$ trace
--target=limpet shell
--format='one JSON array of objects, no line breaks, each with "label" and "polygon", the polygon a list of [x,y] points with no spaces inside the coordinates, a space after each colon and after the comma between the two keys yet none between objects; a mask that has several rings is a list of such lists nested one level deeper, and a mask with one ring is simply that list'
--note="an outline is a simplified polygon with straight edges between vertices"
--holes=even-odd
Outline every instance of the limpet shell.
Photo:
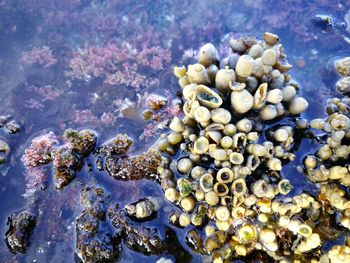
[{"label": "limpet shell", "polygon": [[227,110],[223,108],[219,108],[211,110],[211,119],[212,119],[214,123],[228,124],[231,120],[231,113]]},{"label": "limpet shell", "polygon": [[231,91],[240,91],[246,88],[246,84],[244,83],[236,82],[232,81],[229,83],[229,87]]},{"label": "limpet shell", "polygon": [[225,93],[231,90],[229,86],[230,82],[234,82],[236,79],[235,73],[233,69],[225,68],[226,69],[222,69],[218,70],[218,71],[215,78],[215,87],[221,92]]},{"label": "limpet shell", "polygon": [[174,75],[179,79],[185,76],[187,71],[186,72],[186,67],[184,66],[180,66],[182,67],[175,66],[173,70]]},{"label": "limpet shell", "polygon": [[209,77],[207,73],[206,69],[202,64],[196,63],[197,64],[189,65],[188,67],[187,76],[188,80],[190,83],[203,84],[209,84],[210,82]]},{"label": "limpet shell", "polygon": [[309,105],[307,101],[303,98],[301,97],[295,97],[290,103],[288,110],[290,114],[295,115],[297,115],[303,112],[307,109]]},{"label": "limpet shell", "polygon": [[207,122],[209,121],[211,117],[211,113],[210,112],[206,107],[200,106],[194,112],[194,117],[196,121],[201,123],[203,122]]},{"label": "limpet shell", "polygon": [[206,43],[206,44],[202,46],[199,50],[198,57],[198,62],[204,66],[207,67],[218,62],[219,58],[218,57],[218,52],[214,45],[210,43]]},{"label": "limpet shell", "polygon": [[254,59],[250,56],[246,55],[242,55],[238,60],[237,62],[236,69],[236,74],[241,77],[248,77],[252,74],[254,63]]},{"label": "limpet shell", "polygon": [[205,106],[209,108],[218,108],[222,105],[223,101],[221,97],[215,92],[211,89],[206,86],[202,85],[198,85],[196,89],[197,95],[197,99],[201,105]]},{"label": "limpet shell", "polygon": [[263,49],[261,45],[257,44],[253,45],[250,49],[249,48],[248,55],[255,59],[256,58],[261,57],[263,53],[264,50]]},{"label": "limpet shell", "polygon": [[182,121],[179,117],[174,117],[171,122],[169,126],[170,129],[176,132],[183,132],[185,128],[185,127]]},{"label": "limpet shell", "polygon": [[272,66],[276,63],[277,59],[277,54],[275,50],[271,48],[270,49],[266,49],[263,53],[262,58],[262,63],[265,65]]},{"label": "limpet shell", "polygon": [[283,101],[287,102],[288,101],[292,100],[296,95],[297,94],[296,90],[294,86],[287,86],[282,89]]},{"label": "limpet shell", "polygon": [[183,110],[185,114],[188,118],[194,119],[194,113],[196,109],[200,107],[200,105],[198,101],[196,100],[192,101],[186,101],[183,107]]},{"label": "limpet shell", "polygon": [[278,89],[274,89],[267,92],[267,94],[266,101],[271,103],[276,104],[280,103],[283,99],[283,94],[281,90],[277,88]]},{"label": "limpet shell", "polygon": [[233,195],[238,196],[243,196],[247,191],[246,183],[244,179],[245,178],[241,178],[237,179],[232,183],[231,190],[233,194]]},{"label": "limpet shell", "polygon": [[275,106],[273,105],[266,105],[260,110],[259,115],[260,119],[264,121],[272,120],[273,119],[277,117],[277,110]]},{"label": "limpet shell", "polygon": [[243,114],[247,112],[251,109],[252,109],[254,103],[254,99],[252,95],[246,90],[244,89],[245,90],[237,91],[233,91],[231,94],[231,103],[233,108],[235,112],[239,114]]}]

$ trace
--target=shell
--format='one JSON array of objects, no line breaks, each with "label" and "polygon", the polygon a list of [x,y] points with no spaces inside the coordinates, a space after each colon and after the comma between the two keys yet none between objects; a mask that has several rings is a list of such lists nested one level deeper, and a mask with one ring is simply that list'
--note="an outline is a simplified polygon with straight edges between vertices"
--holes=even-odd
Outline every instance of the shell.
[{"label": "shell", "polygon": [[236,67],[236,74],[241,77],[248,77],[252,74],[254,63],[254,59],[251,57],[247,55],[243,55],[238,59]]},{"label": "shell", "polygon": [[225,206],[218,206],[220,207],[216,208],[215,215],[216,219],[220,221],[228,221],[230,217],[230,213],[227,207]]},{"label": "shell", "polygon": [[213,188],[215,192],[216,192],[219,197],[221,197],[225,196],[229,193],[229,189],[226,184],[218,182],[216,184],[215,182],[214,188]]},{"label": "shell", "polygon": [[273,105],[266,105],[260,110],[259,115],[260,119],[264,121],[272,120],[273,119],[277,117],[277,110],[275,106]]},{"label": "shell", "polygon": [[227,168],[221,168],[218,172],[216,176],[218,182],[226,184],[232,182],[234,178],[234,175],[232,170]]},{"label": "shell", "polygon": [[194,144],[193,151],[197,154],[203,154],[207,152],[209,148],[209,143],[208,139],[202,136],[197,139]]},{"label": "shell", "polygon": [[196,100],[192,100],[194,101],[186,101],[183,107],[183,110],[185,114],[188,118],[194,119],[194,113],[196,109],[200,107],[200,105],[198,101]]},{"label": "shell", "polygon": [[297,115],[303,112],[307,109],[309,105],[307,101],[303,98],[301,97],[295,97],[290,103],[288,110],[290,114],[295,115]]},{"label": "shell", "polygon": [[193,166],[193,165],[192,161],[188,158],[183,158],[178,161],[177,166],[178,171],[184,174],[186,174],[190,172]]},{"label": "shell", "polygon": [[240,58],[240,55],[235,53],[231,54],[228,58],[227,65],[230,67],[228,68],[235,69],[239,58]]},{"label": "shell", "polygon": [[196,89],[197,95],[197,99],[201,105],[205,106],[209,108],[218,108],[222,105],[223,101],[221,97],[215,92],[211,89],[206,86],[202,85],[198,85]]},{"label": "shell", "polygon": [[247,158],[246,167],[248,167],[251,171],[255,171],[260,164],[261,163],[259,157],[254,155],[249,155]]},{"label": "shell", "polygon": [[335,67],[338,73],[343,76],[350,76],[350,57],[347,57],[340,59],[335,62]]},{"label": "shell", "polygon": [[238,133],[233,136],[233,148],[238,149],[244,149],[245,145],[246,147],[247,141],[247,137],[245,133]]},{"label": "shell", "polygon": [[223,108],[219,108],[211,110],[211,119],[212,119],[214,123],[228,124],[231,120],[231,113],[227,110]]},{"label": "shell", "polygon": [[341,79],[336,83],[336,87],[339,92],[346,94],[350,92],[350,77],[346,77]]},{"label": "shell", "polygon": [[264,74],[264,70],[262,62],[262,60],[260,57],[254,60],[252,75],[253,75],[258,78],[261,78]]},{"label": "shell", "polygon": [[267,49],[263,52],[262,59],[262,63],[265,65],[272,66],[276,63],[277,59],[277,54],[275,50],[273,49]]},{"label": "shell", "polygon": [[244,83],[236,82],[232,81],[229,83],[229,87],[231,91],[240,91],[246,88],[246,84]]},{"label": "shell", "polygon": [[268,32],[265,32],[263,36],[263,38],[267,44],[271,45],[272,46],[278,43],[279,39],[278,35]]},{"label": "shell", "polygon": [[264,50],[263,49],[261,45],[257,44],[253,45],[250,49],[249,48],[248,55],[255,59],[262,56]]},{"label": "shell", "polygon": [[281,90],[279,89],[274,89],[267,92],[267,94],[266,101],[271,103],[276,104],[280,103],[283,99],[283,94]]},{"label": "shell", "polygon": [[207,134],[209,138],[213,140],[216,144],[219,144],[222,137],[222,135],[219,131],[211,130],[213,131],[208,131]]},{"label": "shell", "polygon": [[236,126],[237,130],[241,132],[248,133],[252,130],[253,126],[252,122],[248,119],[244,118],[240,120],[236,123]]},{"label": "shell", "polygon": [[217,194],[213,191],[210,191],[205,194],[205,200],[208,205],[213,206],[217,205],[219,202],[219,198]]},{"label": "shell", "polygon": [[223,148],[228,149],[232,147],[233,141],[231,137],[229,136],[225,136],[221,138],[220,143]]},{"label": "shell", "polygon": [[169,126],[170,129],[176,132],[183,132],[185,128],[185,127],[182,121],[179,117],[174,117],[171,122]]},{"label": "shell", "polygon": [[233,91],[231,94],[231,103],[233,108],[235,112],[239,114],[243,114],[249,111],[253,107],[254,99],[253,97],[246,89],[239,91]]},{"label": "shell", "polygon": [[293,187],[290,182],[289,180],[285,179],[282,180],[278,183],[277,188],[280,194],[286,195],[290,193],[289,192],[293,189]]},{"label": "shell", "polygon": [[211,117],[211,113],[210,112],[206,107],[200,106],[194,112],[194,117],[196,121],[201,123],[203,122],[207,122],[209,121]]},{"label": "shell", "polygon": [[235,165],[239,165],[243,163],[244,161],[244,156],[240,153],[236,152],[232,152],[234,153],[231,153],[229,158],[231,163]]},{"label": "shell", "polygon": [[213,158],[216,160],[221,161],[226,160],[227,156],[227,152],[223,149],[216,149],[213,153]]},{"label": "shell", "polygon": [[209,125],[204,129],[207,131],[219,131],[224,130],[225,126],[221,123],[213,123]]},{"label": "shell", "polygon": [[197,64],[189,65],[188,67],[187,76],[188,80],[190,83],[203,84],[209,84],[210,82],[209,77],[205,68],[202,64],[196,63]]},{"label": "shell", "polygon": [[268,84],[266,83],[262,83],[258,88],[255,93],[254,96],[254,103],[253,108],[256,109],[261,109],[265,104],[267,96],[267,92]]},{"label": "shell", "polygon": [[280,160],[276,158],[270,158],[267,162],[267,166],[270,170],[275,171],[281,171],[282,169],[282,164]]},{"label": "shell", "polygon": [[181,77],[178,81],[179,86],[183,89],[186,85],[190,84],[190,83],[187,76],[183,76],[185,77]]},{"label": "shell", "polygon": [[196,99],[196,90],[197,84],[193,83],[188,85],[187,85],[184,87],[182,92],[184,97],[187,101],[194,101],[192,100]]},{"label": "shell", "polygon": [[173,70],[174,75],[179,79],[185,76],[187,71],[186,72],[186,67],[184,66],[179,67],[175,66]]},{"label": "shell", "polygon": [[292,100],[296,95],[297,94],[296,90],[294,86],[287,86],[282,89],[283,101],[287,102],[288,101]]},{"label": "shell", "polygon": [[274,139],[279,142],[283,142],[287,141],[287,140],[289,136],[288,132],[284,129],[277,129],[274,133]]},{"label": "shell", "polygon": [[196,180],[200,179],[200,178],[206,171],[203,167],[199,166],[195,166],[191,171],[191,175],[192,179]]},{"label": "shell", "polygon": [[206,69],[207,71],[208,76],[210,80],[211,85],[212,84],[215,84],[215,81],[216,75],[219,69],[217,65],[213,64],[211,65]]},{"label": "shell", "polygon": [[230,123],[231,124],[226,124],[224,127],[224,134],[228,136],[232,136],[236,133],[237,129],[236,129],[235,125]]},{"label": "shell", "polygon": [[232,183],[231,190],[234,196],[243,196],[247,191],[246,183],[244,179],[242,178],[238,178],[240,179],[237,179]]},{"label": "shell", "polygon": [[189,212],[193,210],[195,206],[195,202],[194,198],[190,196],[187,196],[185,197],[181,200],[180,205],[185,211]]},{"label": "shell", "polygon": [[212,190],[214,183],[214,179],[212,175],[208,173],[201,175],[200,179],[199,184],[200,182],[200,187],[204,192],[208,192]]},{"label": "shell", "polygon": [[215,85],[217,89],[221,92],[225,93],[229,91],[230,91],[229,83],[232,82],[234,82],[236,79],[235,73],[233,69],[225,68],[226,69],[222,69],[218,70],[218,71],[215,78]]},{"label": "shell", "polygon": [[219,59],[218,56],[218,52],[214,45],[210,43],[208,43],[204,45],[199,49],[198,58],[198,62],[204,66],[207,67],[211,65],[211,64],[215,64],[217,63]]}]

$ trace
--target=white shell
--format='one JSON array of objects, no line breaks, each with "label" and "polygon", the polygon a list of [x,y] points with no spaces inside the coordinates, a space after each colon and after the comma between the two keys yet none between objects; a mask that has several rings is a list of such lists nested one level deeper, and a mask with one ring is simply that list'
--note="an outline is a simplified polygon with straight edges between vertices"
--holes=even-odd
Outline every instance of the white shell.
[{"label": "white shell", "polygon": [[236,67],[236,74],[241,77],[248,77],[252,74],[254,62],[254,59],[251,57],[247,55],[242,55],[238,60]]},{"label": "white shell", "polygon": [[237,91],[233,91],[231,94],[231,103],[233,108],[235,112],[239,114],[243,114],[247,112],[253,107],[254,99],[252,95],[246,90],[244,89],[245,90]]},{"label": "white shell", "polygon": [[231,120],[231,113],[227,110],[223,108],[216,108],[218,109],[213,109],[211,112],[211,120],[212,118],[213,122],[218,123],[224,124],[224,125],[230,122]]}]

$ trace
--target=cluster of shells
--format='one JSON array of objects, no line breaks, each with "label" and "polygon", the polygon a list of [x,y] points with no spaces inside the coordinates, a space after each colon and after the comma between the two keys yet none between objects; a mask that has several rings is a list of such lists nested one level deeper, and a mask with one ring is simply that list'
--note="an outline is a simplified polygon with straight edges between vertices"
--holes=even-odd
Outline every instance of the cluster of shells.
[{"label": "cluster of shells", "polygon": [[[342,96],[336,98],[332,98],[328,100],[326,108],[327,118],[317,118],[310,121],[309,125],[315,136],[320,144],[320,146],[314,154],[307,155],[304,159],[304,167],[300,167],[305,173],[309,180],[315,183],[318,187],[320,191],[319,197],[328,205],[327,212],[337,224],[350,231],[350,199],[348,195],[348,189],[350,185],[350,168],[349,164],[350,146],[350,99],[349,95],[350,89],[350,57],[346,57],[335,62],[336,71],[343,77],[336,83],[336,87]],[[350,258],[349,237],[344,246],[336,245],[328,252],[328,256],[331,262],[350,262]]]},{"label": "cluster of shells", "polygon": [[[212,256],[213,261],[220,262],[239,256],[245,256],[254,251],[264,251],[271,257],[282,262],[289,262],[290,257],[296,259],[320,246],[321,242],[319,234],[315,233],[311,223],[314,217],[316,222],[322,205],[311,195],[304,193],[290,197],[281,198],[289,194],[293,187],[288,179],[284,179],[281,171],[284,164],[295,157],[291,150],[295,141],[296,130],[308,128],[307,121],[297,117],[308,108],[308,102],[298,94],[299,87],[286,72],[292,67],[288,62],[277,34],[265,33],[262,41],[249,37],[230,40],[231,52],[229,56],[220,60],[218,50],[210,42],[199,49],[198,63],[173,69],[182,90],[184,101],[182,118],[174,117],[169,126],[171,133],[161,135],[158,147],[166,156],[159,171],[161,183],[166,199],[180,207],[182,212],[173,214],[170,218],[171,222],[187,229],[187,241],[195,251]],[[283,117],[288,118],[288,125],[274,125]],[[176,163],[170,156],[181,155]],[[306,215],[310,222],[299,215]]]}]

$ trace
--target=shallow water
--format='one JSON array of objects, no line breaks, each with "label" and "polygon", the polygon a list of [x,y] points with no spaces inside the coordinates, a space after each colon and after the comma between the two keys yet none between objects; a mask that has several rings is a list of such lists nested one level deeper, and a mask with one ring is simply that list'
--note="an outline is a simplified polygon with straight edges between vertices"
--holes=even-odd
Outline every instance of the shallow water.
[{"label": "shallow water", "polygon": [[[155,143],[160,133],[144,131],[152,122],[125,119],[120,114],[120,107],[125,103],[125,98],[139,103],[136,108],[145,109],[144,102],[138,97],[145,98],[147,93],[156,92],[175,99],[179,88],[171,73],[173,65],[181,65],[183,54],[191,53],[190,48],[195,50],[202,44],[209,41],[219,45],[230,35],[255,35],[259,37],[267,30],[279,35],[287,52],[289,61],[294,66],[290,73],[300,84],[302,95],[310,101],[310,106],[303,116],[308,119],[325,116],[324,107],[328,97],[337,96],[334,85],[338,78],[332,67],[332,61],[338,57],[348,56],[350,52],[350,1],[278,1],[229,1],[132,1],[72,0],[0,0],[0,115],[11,115],[21,127],[21,132],[12,135],[0,128],[0,138],[9,144],[11,152],[6,163],[0,166],[0,236],[5,237],[7,219],[10,214],[21,211],[30,205],[28,199],[22,196],[26,190],[24,167],[20,159],[32,138],[51,130],[60,136],[67,127],[76,129],[90,128],[99,133],[98,144],[102,144],[117,133],[126,133],[135,140],[132,153],[144,152]],[[38,227],[34,231],[26,254],[14,255],[8,251],[4,242],[0,244],[1,262],[63,262],[75,262],[75,218],[81,210],[79,203],[80,189],[86,184],[97,182],[111,192],[114,200],[123,205],[145,196],[163,196],[159,185],[147,181],[125,182],[113,180],[106,172],[93,171],[88,173],[85,165],[75,180],[62,191],[55,190],[50,165],[46,169],[49,175],[46,190],[39,191],[36,203],[40,216]],[[115,43],[122,54],[130,53],[126,59],[118,58],[119,79],[115,80],[95,69],[92,75],[73,74],[72,66],[78,51],[96,48],[109,49],[108,43]],[[176,232],[179,245],[168,257],[177,257],[179,262],[199,262],[204,259],[185,245],[185,233],[167,223],[170,203],[166,203],[155,218],[146,225],[158,227],[162,236],[166,237],[166,228]],[[306,190],[311,193],[315,191],[304,175],[297,172],[296,167],[305,155],[315,151],[318,145],[304,138],[295,152],[297,159],[283,167],[283,174],[296,186],[290,195]],[[127,262],[142,260],[146,262],[155,262],[158,256],[147,257],[129,250],[124,246],[120,261]],[[154,52],[142,58],[156,56],[159,60],[143,62],[132,57],[139,53],[148,51],[157,46]],[[51,53],[45,52],[38,58],[33,49],[48,47]],[[319,20],[322,15],[331,16],[332,24],[328,25]],[[137,63],[144,64],[135,71],[131,68]],[[93,156],[86,163],[94,164]],[[175,234],[168,234],[173,243]],[[39,90],[49,84],[51,88]]]}]

